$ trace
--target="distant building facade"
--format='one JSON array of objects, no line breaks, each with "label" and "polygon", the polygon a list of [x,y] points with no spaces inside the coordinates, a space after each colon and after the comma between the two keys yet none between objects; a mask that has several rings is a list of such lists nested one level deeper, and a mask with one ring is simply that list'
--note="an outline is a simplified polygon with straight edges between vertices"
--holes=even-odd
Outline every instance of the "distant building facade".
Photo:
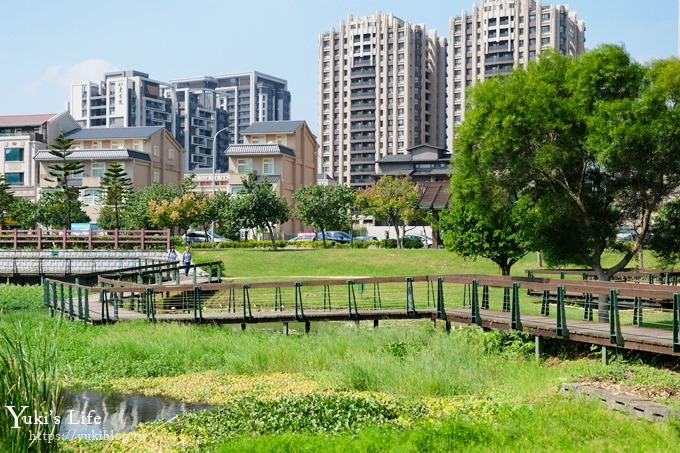
[{"label": "distant building facade", "polygon": [[47,149],[62,130],[72,130],[79,126],[67,111],[59,114],[44,114],[0,116],[0,174],[4,174],[6,182],[15,196],[26,198],[35,202],[39,196],[37,188],[40,184],[40,174],[34,157],[39,151]]},{"label": "distant building facade", "polygon": [[[84,170],[81,174],[72,176],[69,180],[69,184],[74,187],[82,187],[80,196],[86,213],[95,222],[101,209],[100,199],[102,192],[102,178],[112,162],[120,162],[132,183],[132,189],[141,189],[156,183],[179,186],[183,175],[183,148],[166,129],[160,126],[141,127],[77,128],[65,134],[66,138],[73,140],[72,151],[67,160],[81,161],[84,165]],[[50,154],[48,150],[39,150],[34,158],[38,166],[38,199],[41,192],[53,190],[56,183],[45,179],[49,174],[49,165],[60,162],[59,158]]]},{"label": "distant building facade", "polygon": [[446,147],[446,39],[438,37],[435,31],[426,29],[424,25],[411,24],[390,14],[377,13],[369,17],[349,17],[347,22],[342,21],[338,29],[332,28],[319,38],[319,115],[321,152],[319,156],[319,170],[339,183],[358,188],[370,186],[376,179],[376,162],[384,156],[402,154],[411,147],[426,144],[438,147]]},{"label": "distant building facade", "polygon": [[226,172],[228,162],[223,152],[230,143],[242,143],[242,131],[254,122],[265,121],[289,120],[291,99],[285,80],[253,71],[212,77],[208,76],[174,80],[168,83],[151,80],[148,74],[133,70],[105,73],[103,81],[83,83],[72,85],[69,107],[70,113],[82,127],[119,127],[162,126],[170,132],[185,150],[183,166],[185,173],[213,168],[213,138],[219,130],[228,129],[217,137],[216,151],[217,159],[214,166],[217,170]]},{"label": "distant building facade", "polygon": [[449,116],[451,128],[448,135],[453,139],[455,126],[463,122],[465,114],[466,90],[476,82],[501,74],[506,74],[518,67],[525,67],[547,49],[554,49],[565,55],[577,56],[585,50],[585,26],[583,21],[577,19],[575,12],[570,12],[566,5],[550,4],[532,0],[482,0],[481,5],[473,4],[471,14],[464,11],[461,15],[450,20],[449,81]]},{"label": "distant building facade", "polygon": [[406,154],[390,155],[381,158],[377,163],[378,173],[382,176],[390,176],[395,177],[408,176],[416,183],[440,181],[448,181],[451,173],[450,163],[451,159],[451,154],[446,148],[439,148],[428,145],[421,145],[408,149]]},{"label": "distant building facade", "polygon": [[[226,152],[229,159],[229,186],[233,195],[243,188],[242,182],[252,171],[259,179],[266,176],[268,182],[273,186],[280,197],[284,197],[289,204],[293,204],[293,194],[300,186],[317,184],[317,157],[318,143],[305,121],[277,121],[255,123],[243,131],[245,143],[230,145]],[[288,238],[294,236],[302,227],[301,221],[293,219],[280,226],[279,234],[283,237]]]}]

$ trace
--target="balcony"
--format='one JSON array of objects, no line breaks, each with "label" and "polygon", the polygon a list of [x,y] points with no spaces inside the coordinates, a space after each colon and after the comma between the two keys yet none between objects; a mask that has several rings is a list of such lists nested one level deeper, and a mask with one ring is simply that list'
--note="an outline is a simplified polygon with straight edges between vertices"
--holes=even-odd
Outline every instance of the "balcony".
[{"label": "balcony", "polygon": [[361,133],[357,134],[352,134],[350,137],[350,143],[372,142],[376,141],[375,140],[375,133]]},{"label": "balcony", "polygon": [[367,67],[368,68],[353,68],[351,71],[351,77],[353,78],[358,77],[375,76],[376,73],[375,68],[371,68]]}]

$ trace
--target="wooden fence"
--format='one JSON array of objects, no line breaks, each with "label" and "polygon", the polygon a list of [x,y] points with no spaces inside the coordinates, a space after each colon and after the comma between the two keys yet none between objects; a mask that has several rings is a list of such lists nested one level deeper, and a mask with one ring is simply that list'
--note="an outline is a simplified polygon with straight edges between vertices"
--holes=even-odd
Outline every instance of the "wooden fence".
[{"label": "wooden fence", "polygon": [[116,250],[125,249],[168,249],[170,245],[171,231],[167,229],[157,230],[76,230],[54,230],[42,229],[20,230],[13,229],[11,230],[0,230],[0,249],[33,249],[42,250],[79,248],[89,250],[106,248]]}]

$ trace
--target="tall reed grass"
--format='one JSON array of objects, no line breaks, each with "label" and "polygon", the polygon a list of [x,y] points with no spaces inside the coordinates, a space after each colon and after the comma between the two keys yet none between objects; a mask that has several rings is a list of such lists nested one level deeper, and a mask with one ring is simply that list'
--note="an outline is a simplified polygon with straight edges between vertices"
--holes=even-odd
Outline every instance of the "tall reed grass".
[{"label": "tall reed grass", "polygon": [[0,329],[0,393],[3,403],[0,409],[0,450],[11,452],[33,451],[38,452],[48,452],[57,450],[59,423],[63,408],[63,397],[58,374],[56,332],[44,332],[42,328],[29,332],[19,323],[8,329]]}]

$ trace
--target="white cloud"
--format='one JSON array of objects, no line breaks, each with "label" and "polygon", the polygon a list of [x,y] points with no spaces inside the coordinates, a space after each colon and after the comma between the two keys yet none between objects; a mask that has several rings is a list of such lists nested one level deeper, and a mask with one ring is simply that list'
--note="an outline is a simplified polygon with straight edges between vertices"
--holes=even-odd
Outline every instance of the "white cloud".
[{"label": "white cloud", "polygon": [[104,73],[119,69],[110,62],[100,59],[90,59],[72,64],[60,64],[47,67],[34,78],[25,80],[21,85],[17,86],[4,96],[6,102],[7,114],[46,112],[55,112],[62,111],[69,100],[71,85],[84,82],[103,80]]}]

